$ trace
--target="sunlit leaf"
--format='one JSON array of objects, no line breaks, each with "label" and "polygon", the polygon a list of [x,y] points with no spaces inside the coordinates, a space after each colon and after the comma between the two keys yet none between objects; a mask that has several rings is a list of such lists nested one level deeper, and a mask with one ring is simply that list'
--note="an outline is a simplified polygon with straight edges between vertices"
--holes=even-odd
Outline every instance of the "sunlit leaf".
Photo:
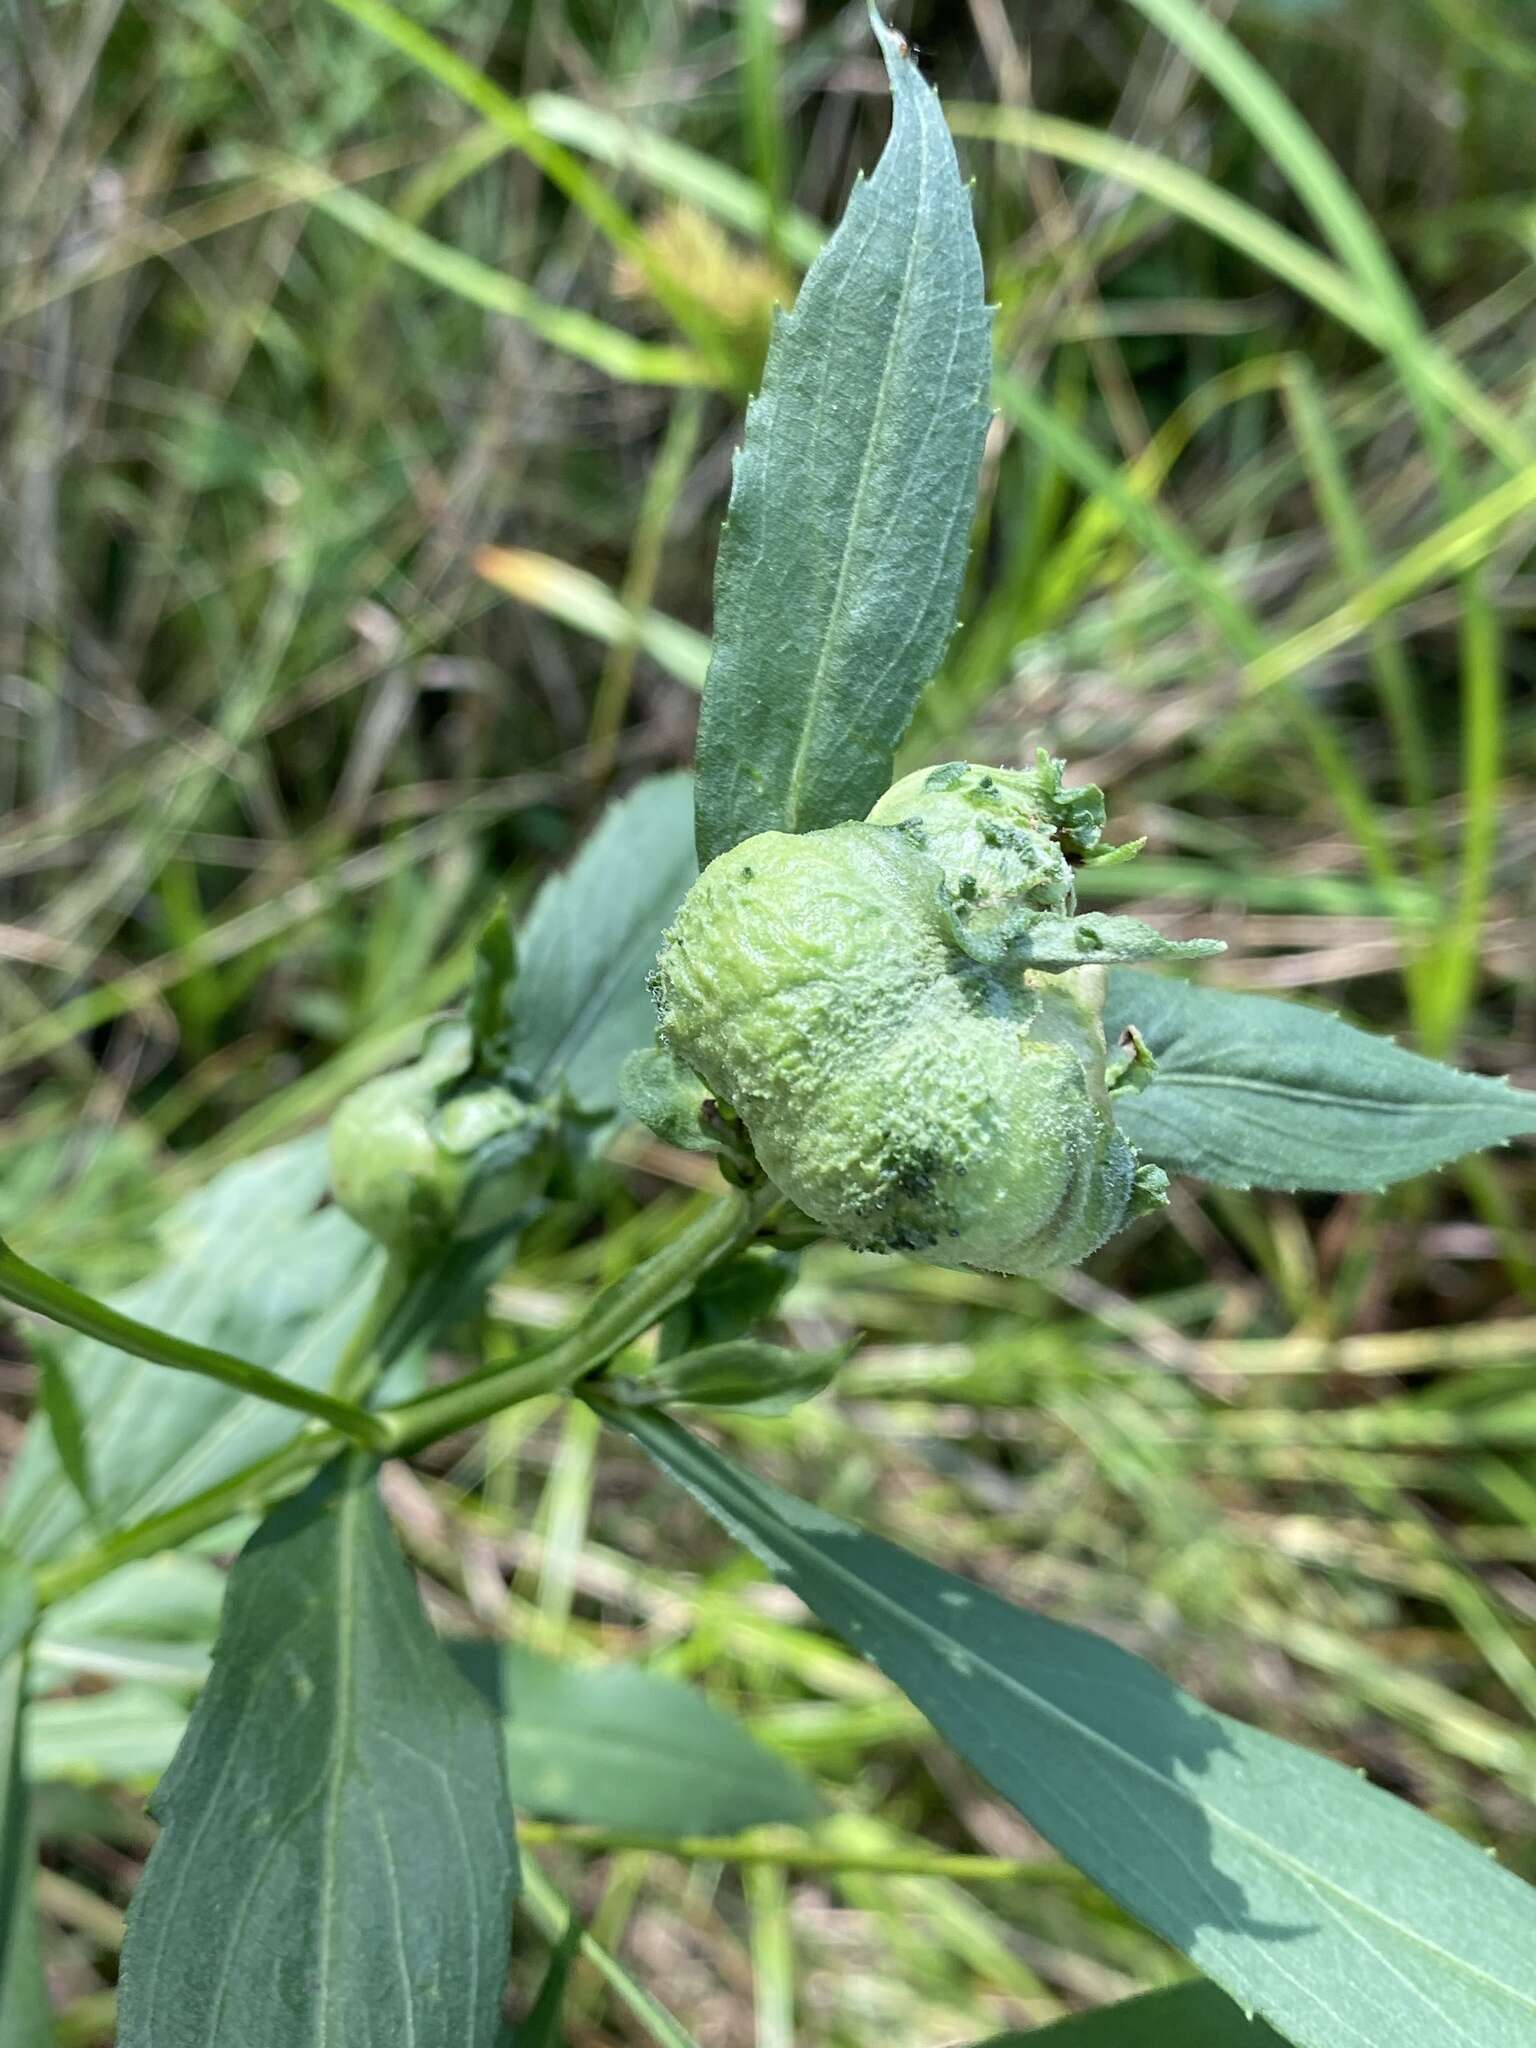
[{"label": "sunlit leaf", "polygon": [[809,831],[863,816],[889,783],[895,748],[948,645],[967,551],[988,409],[991,340],[970,201],[938,102],[898,37],[877,24],[893,92],[892,132],[874,176],[856,186],[839,227],[804,279],[793,313],[777,317],[760,393],[750,406],[717,563],[715,637],[703,699],[698,748],[698,847],[701,864],[758,831]]},{"label": "sunlit leaf", "polygon": [[1521,2048],[1536,2037],[1536,1893],[1463,1839],[1339,1765],[1206,1709],[1147,1664],[1093,1634],[1043,1619],[744,1473],[667,1418],[613,1412],[650,1454],[846,1641],[881,1666],[968,1761],[1095,1882],[1300,2048],[1391,2043],[1400,2048]]},{"label": "sunlit leaf", "polygon": [[1111,1042],[1129,1026],[1141,1034],[1157,1065],[1146,1086],[1114,1098],[1116,1121],[1141,1154],[1168,1169],[1233,1188],[1372,1190],[1422,1173],[1468,1153],[1536,1132],[1536,1096],[1495,1080],[1446,1067],[1303,1004],[1209,989],[1152,974],[1111,970],[1105,1024]]}]

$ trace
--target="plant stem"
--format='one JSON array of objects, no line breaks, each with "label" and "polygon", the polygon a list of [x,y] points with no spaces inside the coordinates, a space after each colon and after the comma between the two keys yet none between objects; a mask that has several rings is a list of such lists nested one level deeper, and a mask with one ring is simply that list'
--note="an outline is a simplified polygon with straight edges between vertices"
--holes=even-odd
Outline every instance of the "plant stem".
[{"label": "plant stem", "polygon": [[718,1861],[741,1867],[773,1866],[802,1871],[937,1878],[965,1882],[1009,1882],[1098,1891],[1071,1866],[1060,1862],[914,1850],[863,1849],[776,1838],[764,1832],[737,1836],[665,1835],[519,1818],[518,1841],[527,1846],[564,1846],[592,1854],[650,1852],[692,1861]]},{"label": "plant stem", "polygon": [[[682,1299],[701,1273],[749,1242],[782,1198],[770,1188],[716,1202],[678,1237],[602,1293],[568,1333],[533,1358],[472,1374],[429,1396],[365,1417],[377,1434],[365,1447],[380,1455],[398,1455],[467,1426],[521,1400],[565,1388],[603,1364]],[[63,1599],[127,1563],[185,1543],[240,1513],[264,1511],[314,1470],[357,1441],[339,1427],[313,1423],[288,1445],[183,1503],[111,1535],[90,1548],[38,1571],[34,1588],[38,1609]]]},{"label": "plant stem", "polygon": [[384,1348],[380,1341],[411,1280],[410,1268],[398,1252],[390,1252],[373,1294],[363,1316],[345,1348],[331,1377],[330,1394],[333,1400],[354,1403],[367,1394],[381,1373],[392,1364],[401,1347]]},{"label": "plant stem", "polygon": [[156,1364],[202,1376],[268,1402],[322,1420],[352,1442],[377,1452],[388,1442],[373,1416],[350,1402],[287,1380],[278,1374],[229,1354],[183,1339],[131,1318],[31,1265],[0,1238],[0,1296],[108,1346]]},{"label": "plant stem", "polygon": [[274,1453],[188,1500],[105,1537],[94,1546],[38,1570],[33,1586],[38,1610],[72,1595],[125,1564],[172,1549],[241,1514],[264,1511],[315,1468],[354,1445],[339,1430],[315,1424]]},{"label": "plant stem", "polygon": [[607,1362],[681,1300],[704,1271],[748,1244],[781,1198],[771,1186],[749,1195],[737,1192],[713,1205],[679,1236],[600,1294],[567,1334],[529,1360],[483,1369],[425,1396],[378,1412],[373,1419],[386,1431],[388,1452],[398,1455],[469,1426],[514,1403],[567,1388]]}]

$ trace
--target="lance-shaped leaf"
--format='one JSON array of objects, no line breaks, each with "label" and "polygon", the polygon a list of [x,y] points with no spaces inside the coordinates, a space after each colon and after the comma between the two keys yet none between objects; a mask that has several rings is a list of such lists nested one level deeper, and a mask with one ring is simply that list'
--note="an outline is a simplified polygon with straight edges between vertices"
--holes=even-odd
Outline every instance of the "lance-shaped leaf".
[{"label": "lance-shaped leaf", "polygon": [[604,1383],[606,1396],[622,1407],[650,1408],[684,1405],[778,1416],[825,1391],[851,1356],[851,1346],[805,1351],[748,1338],[739,1338],[681,1353],[663,1361],[641,1378],[608,1378]]},{"label": "lance-shaped leaf", "polygon": [[1091,1633],[1050,1622],[745,1474],[665,1417],[614,1411],[645,1449],[837,1633],[884,1669],[958,1751],[1065,1855],[1233,1996],[1302,2048],[1525,2048],[1536,2036],[1536,1894],[1472,1845],[1343,1767],[1207,1709],[1143,1662]]},{"label": "lance-shaped leaf", "polygon": [[212,1674],[153,1807],[164,1826],[130,1910],[119,2011],[120,2048],[272,2048],[280,2042],[414,2043],[414,2048],[488,2048],[496,2039],[518,1869],[496,1719],[434,1637],[379,1502],[372,1465],[356,1457],[332,1466],[266,1521],[234,1566]]},{"label": "lance-shaped leaf", "polygon": [[938,103],[903,44],[875,18],[893,93],[893,129],[874,176],[856,185],[839,228],[804,280],[793,313],[777,317],[760,394],[750,405],[717,566],[715,634],[699,724],[697,805],[700,864],[761,830],[808,831],[864,816],[889,782],[895,748],[952,634],[988,417],[989,325],[969,198]]},{"label": "lance-shaped leaf", "polygon": [[626,1663],[583,1665],[552,1659],[518,1646],[474,1642],[454,1645],[456,1661],[503,1716],[510,1779],[519,1807],[541,1816],[660,1835],[724,1834],[768,1823],[800,1824],[816,1818],[813,1787],[795,1767],[759,1743],[735,1720],[693,1688],[676,1679]]},{"label": "lance-shaped leaf", "polygon": [[1225,951],[1224,941],[1209,939],[1172,939],[1137,918],[1119,915],[1067,915],[1010,906],[992,907],[967,917],[963,898],[955,905],[954,926],[962,947],[982,963],[1008,962],[1047,972],[1063,972],[1083,966],[1102,966],[1165,959],[1197,959]]},{"label": "lance-shaped leaf", "polygon": [[671,774],[646,782],[612,808],[568,869],[543,885],[518,939],[519,961],[511,1036],[513,1061],[541,1092],[563,1078],[583,1108],[609,1111],[618,1103],[618,1075],[627,1054],[651,1042],[655,1019],[645,982],[664,930],[696,873],[691,831],[691,778]]},{"label": "lance-shaped leaf", "polygon": [[1501,1081],[1460,1072],[1346,1024],[1335,1015],[1267,997],[1210,990],[1172,979],[1123,970],[1111,972],[1104,1025],[1111,1042],[1130,1026],[1142,1036],[1157,1065],[1143,1086],[1113,1098],[1117,1123],[1141,1154],[1169,1170],[1233,1188],[1375,1190],[1475,1151],[1536,1132],[1536,1093],[1517,1091]]},{"label": "lance-shaped leaf", "polygon": [[1024,2034],[1011,2033],[991,2038],[977,2048],[1283,2048],[1282,2038],[1264,2023],[1250,2018],[1214,1985],[1191,1982],[1146,1994]]}]

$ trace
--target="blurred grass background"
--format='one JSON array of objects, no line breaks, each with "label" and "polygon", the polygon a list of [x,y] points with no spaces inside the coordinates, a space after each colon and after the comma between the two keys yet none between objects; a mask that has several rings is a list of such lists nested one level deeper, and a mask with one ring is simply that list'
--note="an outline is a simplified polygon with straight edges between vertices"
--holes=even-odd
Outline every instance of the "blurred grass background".
[{"label": "blurred grass background", "polygon": [[[502,888],[520,902],[621,787],[688,758],[730,456],[768,327],[887,121],[862,7],[809,0],[432,0],[395,27],[372,1],[8,0],[0,292],[0,1225],[27,1254],[102,1290],[144,1270],[155,1216],[224,1163],[312,1125],[461,991],[475,926]],[[1041,741],[1105,787],[1121,836],[1147,835],[1144,859],[1096,879],[1165,927],[1226,937],[1218,980],[1328,1002],[1426,1049],[1536,1086],[1536,722],[1531,545],[1536,492],[1536,39],[1524,0],[918,0],[897,12],[956,127],[997,302],[998,398],[962,631],[910,743],[911,758],[1021,759]],[[1048,1287],[824,1252],[808,1260],[783,1320],[812,1344],[869,1332],[834,1399],[730,1433],[789,1484],[1029,1603],[1109,1631],[1223,1708],[1347,1759],[1536,1876],[1536,1171],[1527,1150],[1372,1199],[1178,1193],[1171,1212]],[[536,1850],[604,1943],[711,2048],[929,2048],[1101,2002],[1177,1968],[944,1753],[891,1688],[820,1636],[582,1412],[533,1404],[435,1465],[392,1474],[391,1502],[446,1622],[651,1661],[694,1678],[827,1784],[833,1816],[807,1844],[674,1855],[552,1838]],[[130,1773],[86,1814],[54,1800],[43,1906],[63,2040],[110,2041],[115,1952],[145,1830]],[[543,1229],[494,1301],[510,1331],[543,1328],[701,1198],[696,1163],[629,1141],[602,1214]],[[572,2048],[650,2038],[586,1963],[573,1979]],[[13,1450],[33,1398],[30,1366],[4,1366],[0,1456]],[[1259,68],[1234,74],[1199,36],[1226,21]]]}]

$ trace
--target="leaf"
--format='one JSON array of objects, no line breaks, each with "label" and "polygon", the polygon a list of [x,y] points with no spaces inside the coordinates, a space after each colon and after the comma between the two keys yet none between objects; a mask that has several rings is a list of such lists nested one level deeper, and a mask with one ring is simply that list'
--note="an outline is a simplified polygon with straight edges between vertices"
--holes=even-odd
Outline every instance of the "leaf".
[{"label": "leaf", "polygon": [[[79,1593],[48,1608],[33,1635],[31,1656],[34,1677],[49,1688],[80,1675],[163,1686],[194,1687],[206,1678],[209,1649],[217,1628],[227,1578],[211,1561],[182,1552],[166,1552],[154,1558],[122,1567]],[[72,1707],[95,1707],[111,1695],[95,1695],[58,1704]]]},{"label": "leaf", "polygon": [[28,1717],[25,1746],[26,1773],[33,1783],[68,1782],[82,1785],[120,1783],[148,1789],[159,1781],[172,1761],[189,1723],[184,1702],[159,1685],[126,1681],[106,1691],[34,1702]]},{"label": "leaf", "polygon": [[508,2048],[562,2048],[561,2012],[568,1978],[580,1951],[582,1930],[579,1922],[573,1918],[555,1948],[535,2003],[519,2027],[507,2036]]},{"label": "leaf", "polygon": [[[268,1151],[225,1170],[172,1212],[162,1229],[170,1257],[157,1273],[115,1298],[114,1305],[146,1322],[267,1366],[311,1387],[326,1387],[372,1299],[384,1255],[339,1208],[318,1209],[328,1179],[323,1133]],[[99,1522],[112,1528],[170,1507],[287,1443],[303,1425],[303,1418],[206,1380],[139,1360],[88,1339],[66,1339],[56,1346],[85,1430],[78,1452],[89,1469]],[[80,1547],[92,1534],[88,1512],[47,1431],[29,1431],[0,1512],[0,1539],[29,1560],[55,1559]]]},{"label": "leaf", "polygon": [[1451,1069],[1298,1003],[1208,989],[1152,975],[1111,971],[1105,1021],[1111,1042],[1130,1025],[1142,1035],[1157,1064],[1144,1088],[1112,1099],[1119,1128],[1143,1155],[1169,1170],[1235,1188],[1366,1190],[1413,1177],[1467,1153],[1536,1132],[1536,1094],[1520,1092],[1499,1081]]},{"label": "leaf", "polygon": [[663,1361],[710,1346],[733,1341],[748,1334],[775,1312],[797,1275],[800,1261],[796,1253],[756,1245],[706,1271],[686,1299],[665,1315],[659,1333],[658,1356]]},{"label": "leaf", "polygon": [[[51,2048],[54,2035],[43,1971],[35,1899],[36,1845],[30,1809],[30,1792],[21,1768],[21,1744],[26,1694],[23,1652],[17,1647],[0,1660],[0,2048]],[[0,1566],[0,1603],[5,1599],[5,1578],[12,1576],[10,1567]]]},{"label": "leaf", "polygon": [[985,963],[1007,958],[1012,963],[1044,971],[1064,971],[1088,965],[1095,966],[1169,958],[1194,959],[1225,951],[1224,942],[1206,939],[1172,940],[1142,921],[1128,916],[1092,914],[1073,916],[1005,907],[978,917],[962,918],[957,904],[954,923],[962,946]]},{"label": "leaf", "polygon": [[621,596],[588,571],[533,550],[486,546],[477,550],[472,560],[476,572],[493,586],[572,628],[613,647],[638,646],[658,668],[696,692],[703,688],[709,660],[709,642],[693,628],[653,609],[628,607]]},{"label": "leaf", "polygon": [[612,1109],[618,1102],[618,1074],[628,1053],[651,1042],[655,1020],[645,980],[668,922],[694,878],[689,776],[671,775],[647,781],[612,808],[567,871],[543,884],[519,938],[520,964],[513,1041],[514,1062],[543,1090],[563,1075],[576,1101],[585,1108]]},{"label": "leaf", "polygon": [[652,1409],[676,1404],[780,1416],[826,1390],[850,1355],[850,1345],[822,1350],[802,1351],[752,1339],[736,1339],[685,1352],[666,1360],[642,1377],[606,1380],[604,1392],[621,1406]]},{"label": "leaf", "polygon": [[0,1664],[4,1664],[24,1643],[34,1620],[35,1600],[32,1579],[19,1560],[0,1548]]},{"label": "leaf", "polygon": [[415,2048],[489,2048],[496,2038],[518,1868],[496,1724],[434,1637],[379,1502],[372,1464],[357,1456],[334,1464],[268,1518],[234,1566],[212,1676],[153,1806],[164,1827],[130,1909],[119,2014],[121,2048],[273,2048],[279,2042],[413,2043]]},{"label": "leaf", "polygon": [[894,752],[926,683],[940,666],[953,628],[989,414],[990,333],[970,201],[937,99],[896,37],[875,18],[893,93],[892,133],[873,177],[856,184],[840,226],[807,275],[792,314],[777,316],[760,394],[750,405],[718,558],[714,646],[702,704],[698,746],[698,848],[701,865],[758,831],[810,831],[865,815],[890,781]]},{"label": "leaf", "polygon": [[1251,2020],[1214,1985],[1196,1982],[1156,1991],[1033,2031],[1027,2035],[1010,2033],[988,2039],[977,2048],[1094,2048],[1283,2048],[1282,2038],[1261,2021]]},{"label": "leaf", "polygon": [[37,1360],[41,1405],[58,1463],[77,1495],[88,1520],[94,1524],[97,1514],[90,1468],[85,1422],[68,1374],[53,1341],[33,1336],[29,1338]]},{"label": "leaf", "polygon": [[680,1149],[707,1154],[719,1153],[720,1141],[705,1130],[701,1117],[709,1094],[703,1082],[665,1047],[654,1045],[629,1053],[622,1066],[619,1085],[620,1103],[627,1117],[648,1128],[664,1142]]},{"label": "leaf", "polygon": [[1461,1838],[1342,1767],[1207,1709],[1144,1663],[1094,1635],[1039,1617],[755,1479],[661,1416],[627,1414],[616,1417],[659,1463],[838,1633],[886,1672],[976,1769],[1095,1882],[1300,2048],[1448,2048],[1522,2048],[1536,2037],[1536,1893]]},{"label": "leaf", "polygon": [[517,970],[516,947],[507,906],[502,902],[488,920],[476,945],[466,1017],[471,1036],[472,1062],[477,1073],[499,1074],[510,1057],[509,1035]]},{"label": "leaf", "polygon": [[731,1833],[768,1822],[803,1823],[815,1817],[815,1795],[803,1776],[690,1686],[631,1664],[581,1665],[550,1659],[519,1646],[463,1643],[454,1646],[459,1663],[504,1716],[509,1777],[516,1805],[542,1817],[666,1835]]}]

